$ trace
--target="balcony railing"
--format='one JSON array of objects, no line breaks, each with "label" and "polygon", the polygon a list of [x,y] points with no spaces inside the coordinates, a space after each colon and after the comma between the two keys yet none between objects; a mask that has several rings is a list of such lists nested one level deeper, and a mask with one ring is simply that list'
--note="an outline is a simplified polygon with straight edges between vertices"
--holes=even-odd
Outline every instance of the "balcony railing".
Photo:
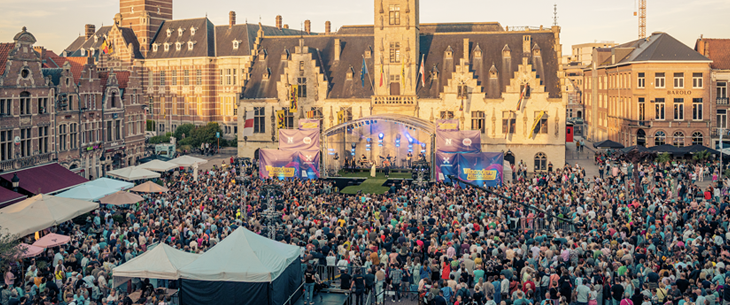
[{"label": "balcony railing", "polygon": [[718,105],[728,105],[729,103],[729,98],[727,97],[723,97],[725,98],[717,98],[716,100]]},{"label": "balcony railing", "polygon": [[410,96],[390,95],[388,96],[373,96],[373,105],[416,105],[416,96]]},{"label": "balcony railing", "polygon": [[8,171],[20,169],[37,165],[41,164],[50,163],[53,159],[53,153],[42,154],[33,156],[29,156],[10,160],[0,161],[0,170],[4,171]]}]

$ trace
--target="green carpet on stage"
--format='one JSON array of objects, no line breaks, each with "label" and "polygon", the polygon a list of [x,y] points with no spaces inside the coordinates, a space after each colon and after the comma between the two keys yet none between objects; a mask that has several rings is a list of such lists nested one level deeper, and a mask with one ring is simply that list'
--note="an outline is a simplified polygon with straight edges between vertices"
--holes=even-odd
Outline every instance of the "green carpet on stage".
[{"label": "green carpet on stage", "polygon": [[[370,177],[370,172],[363,172],[347,173],[343,171],[339,172],[342,177],[365,177],[369,178],[359,185],[345,187],[340,192],[344,194],[357,194],[358,191],[362,191],[363,194],[385,194],[389,189],[389,187],[383,185],[387,180],[382,172],[378,171],[375,178]],[[388,178],[411,178],[411,175],[406,173],[391,173]]]}]

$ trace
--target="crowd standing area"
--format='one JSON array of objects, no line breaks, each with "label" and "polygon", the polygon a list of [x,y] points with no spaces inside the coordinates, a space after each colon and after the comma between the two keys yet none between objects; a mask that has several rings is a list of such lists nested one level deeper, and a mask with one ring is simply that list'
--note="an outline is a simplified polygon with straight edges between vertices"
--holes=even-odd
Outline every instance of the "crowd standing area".
[{"label": "crowd standing area", "polygon": [[[278,184],[281,193],[276,202],[281,210],[280,242],[301,246],[304,272],[304,303],[314,302],[313,291],[328,286],[351,292],[352,304],[398,302],[403,299],[421,304],[554,305],[730,305],[730,277],[728,190],[718,186],[717,164],[709,163],[705,173],[692,163],[649,163],[602,168],[602,177],[585,177],[583,168],[568,165],[527,177],[517,164],[514,181],[488,192],[471,187],[436,183],[422,189],[406,185],[382,195],[342,195],[331,183],[321,180],[297,180],[279,181],[252,179],[242,182],[235,167],[200,172],[197,183],[189,172],[161,178],[171,191],[159,194],[147,194],[145,200],[127,209],[103,206],[82,222],[68,222],[48,230],[73,237],[71,242],[23,263],[12,264],[4,271],[1,304],[168,304],[169,298],[156,296],[148,280],[136,279],[113,290],[112,269],[143,253],[151,245],[162,242],[185,251],[203,253],[240,226],[259,233],[265,230],[265,184]],[[694,183],[702,178],[715,181],[703,190]],[[634,181],[641,183],[640,195],[635,192]],[[137,292],[139,298],[133,301],[129,294]]]}]

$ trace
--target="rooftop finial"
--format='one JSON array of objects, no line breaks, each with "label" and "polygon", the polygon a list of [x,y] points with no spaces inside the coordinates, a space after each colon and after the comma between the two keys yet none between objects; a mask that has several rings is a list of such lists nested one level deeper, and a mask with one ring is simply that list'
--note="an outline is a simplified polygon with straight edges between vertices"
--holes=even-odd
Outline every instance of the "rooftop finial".
[{"label": "rooftop finial", "polygon": [[553,26],[558,26],[558,21],[557,23],[558,18],[557,13],[557,4],[554,4],[554,7]]}]

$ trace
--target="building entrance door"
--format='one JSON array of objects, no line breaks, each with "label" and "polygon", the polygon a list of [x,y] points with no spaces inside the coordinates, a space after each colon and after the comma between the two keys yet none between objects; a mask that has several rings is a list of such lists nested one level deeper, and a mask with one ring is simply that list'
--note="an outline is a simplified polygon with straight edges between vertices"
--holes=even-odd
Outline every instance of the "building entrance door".
[{"label": "building entrance door", "polygon": [[392,82],[390,85],[390,95],[400,95],[400,83],[398,82]]}]

